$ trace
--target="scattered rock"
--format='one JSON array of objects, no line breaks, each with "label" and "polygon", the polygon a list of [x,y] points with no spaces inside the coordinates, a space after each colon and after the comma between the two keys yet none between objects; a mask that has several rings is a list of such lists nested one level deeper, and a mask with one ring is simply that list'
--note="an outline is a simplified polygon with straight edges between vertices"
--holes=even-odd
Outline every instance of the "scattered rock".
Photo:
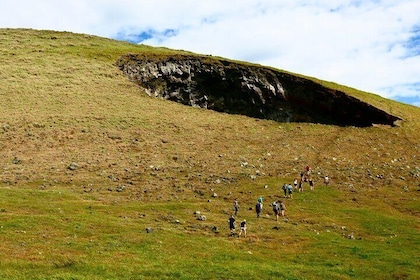
[{"label": "scattered rock", "polygon": [[78,164],[74,162],[73,162],[69,164],[68,169],[73,171],[79,168]]},{"label": "scattered rock", "polygon": [[14,158],[12,161],[13,164],[21,164],[21,160],[19,158],[15,157]]},{"label": "scattered rock", "polygon": [[3,125],[2,128],[4,132],[6,132],[10,130],[10,126],[6,124],[7,125]]},{"label": "scattered rock", "polygon": [[44,124],[34,123],[33,122],[33,127],[38,128],[43,128],[46,126]]},{"label": "scattered rock", "polygon": [[197,220],[204,221],[206,220],[206,216],[205,215],[201,215],[197,217]]},{"label": "scattered rock", "polygon": [[113,140],[120,140],[123,138],[119,135],[113,134],[108,134],[108,138],[112,139]]},{"label": "scattered rock", "polygon": [[201,196],[204,196],[204,192],[201,190],[198,189],[194,190],[194,192],[195,193]]},{"label": "scattered rock", "polygon": [[117,192],[121,192],[125,190],[126,186],[125,188],[125,185],[121,185],[117,187],[116,190]]}]

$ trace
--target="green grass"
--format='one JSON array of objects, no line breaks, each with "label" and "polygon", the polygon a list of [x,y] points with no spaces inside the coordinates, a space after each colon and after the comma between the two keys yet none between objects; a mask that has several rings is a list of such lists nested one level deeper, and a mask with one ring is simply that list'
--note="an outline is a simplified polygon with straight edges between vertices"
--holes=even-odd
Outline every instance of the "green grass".
[{"label": "green grass", "polygon": [[[246,209],[252,205],[241,205],[240,216],[248,219],[249,229],[247,238],[227,238],[227,214],[231,202],[218,199],[210,202],[194,199],[180,203],[157,202],[144,204],[137,201],[117,202],[110,197],[102,201],[88,195],[70,191],[65,188],[53,190],[13,189],[2,189],[1,203],[4,207],[0,216],[2,244],[9,251],[2,251],[1,277],[9,279],[147,279],[194,278],[213,279],[246,277],[252,279],[260,277],[287,279],[317,279],[326,277],[343,279],[376,277],[387,278],[394,270],[408,279],[416,279],[418,264],[417,250],[420,241],[416,222],[404,215],[392,216],[392,211],[386,212],[370,209],[361,209],[345,202],[339,210],[332,211],[339,192],[320,187],[314,192],[297,193],[293,200],[287,199],[289,221],[276,223],[272,217],[268,199],[279,195],[276,190],[260,189],[260,193],[267,198],[264,214],[271,215],[257,220],[253,211]],[[194,209],[199,209],[210,218],[205,221],[195,221]],[[213,233],[211,226],[218,226],[220,233]],[[153,227],[153,233],[146,233],[146,227]],[[349,233],[354,232],[355,239],[347,239]],[[9,197],[15,198],[14,203],[10,202]],[[314,202],[321,199],[324,203]]]},{"label": "green grass", "polygon": [[[148,97],[114,66],[119,56],[132,52],[154,57],[171,54],[196,55],[188,52],[130,44],[82,34],[16,29],[0,29],[1,84],[0,93],[0,279],[418,279],[420,270],[419,241],[419,146],[420,109],[325,81],[318,82],[346,92],[404,119],[398,127],[377,126],[368,128],[340,127],[313,124],[280,123],[208,111]],[[286,201],[288,220],[276,223],[269,204],[282,196],[281,185],[292,181],[307,164],[312,165],[315,184],[314,193],[304,184],[305,191]],[[238,220],[247,218],[249,229],[247,238],[228,238],[228,220],[235,196],[240,204]],[[258,220],[252,208],[260,195],[265,198],[264,216]],[[324,174],[330,174],[331,184],[327,189],[321,184]],[[195,210],[207,216],[207,221],[198,221],[194,215]],[[74,171],[67,168],[74,162],[79,166]],[[203,56],[211,61],[225,59]]]}]

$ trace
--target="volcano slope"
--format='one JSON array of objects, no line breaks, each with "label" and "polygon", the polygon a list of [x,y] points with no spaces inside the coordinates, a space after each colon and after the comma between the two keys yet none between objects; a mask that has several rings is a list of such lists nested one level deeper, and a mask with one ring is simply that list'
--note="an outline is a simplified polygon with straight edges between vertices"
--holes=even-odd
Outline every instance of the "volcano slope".
[{"label": "volcano slope", "polygon": [[[275,69],[268,69],[280,82],[284,98],[274,107],[260,107],[264,115],[251,115],[237,108],[249,108],[248,103],[241,103],[242,94],[235,89],[232,103],[245,105],[228,107],[206,91],[195,92],[204,95],[186,99],[172,92],[183,93],[185,82],[182,78],[177,88],[163,80],[136,81],[124,65],[131,65],[135,70],[144,60],[158,65],[170,59],[183,63],[186,58],[219,69],[220,64],[254,73],[268,68],[252,64],[174,50],[137,45],[82,34],[21,29],[0,29],[1,66],[0,110],[0,168],[0,278],[5,279],[228,279],[245,278],[252,279],[419,279],[419,150],[420,109],[339,85]],[[293,86],[293,79],[321,90],[324,104],[333,104],[324,93],[333,93],[387,117],[361,122],[337,123],[333,114],[316,118],[309,110],[298,116],[290,98],[292,93],[308,102],[316,102],[316,95],[305,96],[306,87]],[[282,197],[281,185],[292,182],[307,164],[311,166],[315,189],[312,193],[305,182],[304,191],[285,201],[287,207],[286,218],[276,222],[269,203]],[[237,220],[247,219],[248,237],[228,238],[228,220],[235,197],[241,203]],[[258,87],[254,79],[251,87],[256,105],[271,104],[262,87]],[[253,208],[259,195],[265,199],[262,218],[256,218]],[[218,106],[206,110],[199,99],[205,95]],[[193,80],[192,89],[224,88],[212,82],[206,87]],[[166,93],[186,101],[190,106],[164,100]],[[322,179],[327,173],[331,180],[329,187],[323,186]],[[150,91],[166,85],[171,91]],[[207,219],[198,220],[195,211],[200,211]],[[281,108],[290,114],[275,113],[275,108]]]}]

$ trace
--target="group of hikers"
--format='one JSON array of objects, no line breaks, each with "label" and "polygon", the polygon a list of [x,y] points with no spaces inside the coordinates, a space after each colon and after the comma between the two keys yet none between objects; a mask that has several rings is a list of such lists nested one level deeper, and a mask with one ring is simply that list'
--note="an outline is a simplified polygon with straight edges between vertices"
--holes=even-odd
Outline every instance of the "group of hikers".
[{"label": "group of hikers", "polygon": [[[282,187],[284,194],[284,198],[288,198],[293,199],[293,191],[303,192],[303,183],[308,181],[310,190],[314,191],[314,186],[313,181],[311,177],[311,170],[309,166],[306,166],[304,170],[300,174],[300,180],[296,178],[293,182],[293,186],[290,184],[285,183]],[[287,209],[283,200],[281,199],[275,201],[271,204],[275,216],[275,220],[278,222],[279,216],[285,217],[285,213]],[[237,217],[239,209],[239,203],[236,197],[233,204],[234,213],[230,217],[228,221],[230,233],[229,236],[234,236],[235,234],[236,221],[235,217]],[[263,208],[263,198],[259,197],[255,206],[257,218],[260,218]],[[246,219],[243,219],[240,224],[240,231],[238,235],[240,238],[243,233],[245,238],[246,236],[247,228]],[[324,185],[328,186],[329,182],[329,178],[327,174],[324,178]]]},{"label": "group of hikers", "polygon": [[[239,204],[237,198],[235,198],[233,206],[234,206],[234,214],[232,214],[228,220],[230,233],[229,236],[234,236],[235,234],[236,225],[236,221],[235,217],[237,216],[239,208]],[[278,200],[274,202],[273,201],[272,205],[274,213],[276,217],[277,222],[280,215],[284,217],[285,215],[286,207],[283,201],[282,200]],[[255,207],[257,218],[260,218],[261,216],[262,211],[263,207],[263,198],[259,197]],[[243,219],[240,223],[240,231],[237,237],[241,237],[243,233],[245,238],[246,237],[247,231],[247,226],[246,219]]]}]

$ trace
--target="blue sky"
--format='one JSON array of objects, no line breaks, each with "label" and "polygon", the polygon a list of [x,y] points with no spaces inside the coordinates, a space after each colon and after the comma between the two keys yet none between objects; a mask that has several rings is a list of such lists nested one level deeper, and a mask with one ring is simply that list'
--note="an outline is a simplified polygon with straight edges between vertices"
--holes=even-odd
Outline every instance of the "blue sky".
[{"label": "blue sky", "polygon": [[36,1],[22,0],[0,0],[0,28],[29,28],[76,32],[156,46],[162,46],[257,63],[338,83],[420,107],[420,0],[334,0],[228,0],[111,0],[40,0]]}]

